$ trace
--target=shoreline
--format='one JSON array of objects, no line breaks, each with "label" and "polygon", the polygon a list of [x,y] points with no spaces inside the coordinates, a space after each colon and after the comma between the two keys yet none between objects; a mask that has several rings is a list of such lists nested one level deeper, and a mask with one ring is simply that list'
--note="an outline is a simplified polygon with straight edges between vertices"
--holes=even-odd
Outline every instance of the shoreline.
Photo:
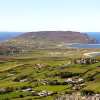
[{"label": "shoreline", "polygon": [[79,48],[80,49],[81,48],[86,49],[90,48],[91,49],[95,48],[96,49],[100,49],[100,44],[89,44],[77,43],[70,43],[65,45],[70,48]]},{"label": "shoreline", "polygon": [[95,57],[100,56],[100,52],[91,52],[89,53],[84,53],[83,55],[87,57]]}]

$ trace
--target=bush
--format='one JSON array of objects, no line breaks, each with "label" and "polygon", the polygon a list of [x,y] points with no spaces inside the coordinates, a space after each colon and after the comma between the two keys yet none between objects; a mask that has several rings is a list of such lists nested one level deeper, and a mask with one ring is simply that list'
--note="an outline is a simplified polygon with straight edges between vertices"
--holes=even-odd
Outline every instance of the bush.
[{"label": "bush", "polygon": [[50,80],[49,85],[61,85],[61,83],[56,80],[52,81],[51,82]]},{"label": "bush", "polygon": [[82,96],[91,95],[95,94],[94,93],[93,91],[89,90],[82,90],[81,93]]},{"label": "bush", "polygon": [[94,78],[89,76],[89,77],[86,78],[87,81],[94,81]]},{"label": "bush", "polygon": [[21,95],[18,97],[22,98],[25,96]]},{"label": "bush", "polygon": [[14,91],[13,87],[7,87],[5,88],[1,88],[0,90],[0,94],[12,92]]},{"label": "bush", "polygon": [[17,77],[13,80],[16,82],[18,82],[23,79],[27,78],[27,75],[22,75]]},{"label": "bush", "polygon": [[60,75],[61,78],[67,78],[75,76],[79,76],[81,74],[77,73],[67,72],[61,72]]},{"label": "bush", "polygon": [[13,90],[13,87],[7,87],[6,90],[6,92],[13,92],[14,88]]}]

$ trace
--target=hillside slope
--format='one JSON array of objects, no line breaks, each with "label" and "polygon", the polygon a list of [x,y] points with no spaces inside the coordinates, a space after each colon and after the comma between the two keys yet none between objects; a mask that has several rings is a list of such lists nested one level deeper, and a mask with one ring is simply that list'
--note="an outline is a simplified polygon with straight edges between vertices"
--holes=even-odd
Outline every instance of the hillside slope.
[{"label": "hillside slope", "polygon": [[34,49],[39,48],[44,48],[42,49],[49,48],[57,48],[61,47],[60,48],[64,46],[64,44],[69,43],[95,43],[95,40],[91,39],[88,35],[80,33],[80,32],[64,31],[41,31],[39,32],[33,32],[25,33],[3,44],[4,45],[15,46],[21,48],[29,49],[33,48],[31,49],[36,48]]}]

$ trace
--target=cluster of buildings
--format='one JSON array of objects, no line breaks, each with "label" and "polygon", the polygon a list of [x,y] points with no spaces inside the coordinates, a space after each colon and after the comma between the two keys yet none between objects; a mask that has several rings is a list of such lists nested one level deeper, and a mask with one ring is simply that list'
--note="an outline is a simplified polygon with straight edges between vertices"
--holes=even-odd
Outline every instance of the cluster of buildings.
[{"label": "cluster of buildings", "polygon": [[39,97],[49,96],[55,94],[54,92],[50,91],[48,91],[44,90],[39,92],[37,91],[33,91],[31,87],[27,87],[29,88],[22,89],[21,91],[26,92],[28,91],[32,93],[33,96],[41,96]]},{"label": "cluster of buildings", "polygon": [[67,94],[56,98],[56,100],[100,100],[100,94],[96,94],[87,96],[81,96],[81,94],[79,93],[74,93],[72,94]]},{"label": "cluster of buildings", "polygon": [[78,58],[80,59],[75,59],[71,62],[73,63],[76,64],[93,64],[99,62],[94,58]]},{"label": "cluster of buildings", "polygon": [[80,78],[69,78],[64,81],[70,84],[79,84],[84,83],[84,79]]},{"label": "cluster of buildings", "polygon": [[48,65],[42,64],[35,64],[35,66],[34,68],[38,69],[36,68],[40,69],[47,66]]},{"label": "cluster of buildings", "polygon": [[69,78],[64,81],[68,83],[68,84],[72,84],[72,89],[75,90],[80,90],[81,89],[85,86],[84,81],[85,83],[84,79],[80,78]]}]

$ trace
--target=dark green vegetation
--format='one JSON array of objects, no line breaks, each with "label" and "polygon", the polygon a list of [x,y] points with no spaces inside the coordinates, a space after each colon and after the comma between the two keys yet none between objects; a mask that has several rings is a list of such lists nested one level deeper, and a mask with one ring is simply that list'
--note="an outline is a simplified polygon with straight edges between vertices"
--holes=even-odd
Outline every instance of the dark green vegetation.
[{"label": "dark green vegetation", "polygon": [[[0,58],[0,100],[55,100],[55,98],[62,95],[63,94],[75,92],[80,91],[84,96],[84,94],[93,93],[100,93],[100,62],[99,62],[92,64],[75,64],[70,62],[75,59],[76,59],[81,56],[81,53],[85,52],[81,50],[79,51],[72,49],[59,50],[55,49],[56,50],[35,50],[28,54],[20,55],[22,54],[5,57]],[[79,79],[83,79],[83,81],[81,82],[71,83],[73,82],[67,82],[65,81],[69,78],[78,80]],[[39,96],[39,93],[43,93],[46,95]],[[47,92],[49,92],[49,95],[47,95]],[[75,87],[78,86],[78,88]],[[77,55],[79,56],[74,56]],[[82,88],[81,86],[82,84]]]}]

